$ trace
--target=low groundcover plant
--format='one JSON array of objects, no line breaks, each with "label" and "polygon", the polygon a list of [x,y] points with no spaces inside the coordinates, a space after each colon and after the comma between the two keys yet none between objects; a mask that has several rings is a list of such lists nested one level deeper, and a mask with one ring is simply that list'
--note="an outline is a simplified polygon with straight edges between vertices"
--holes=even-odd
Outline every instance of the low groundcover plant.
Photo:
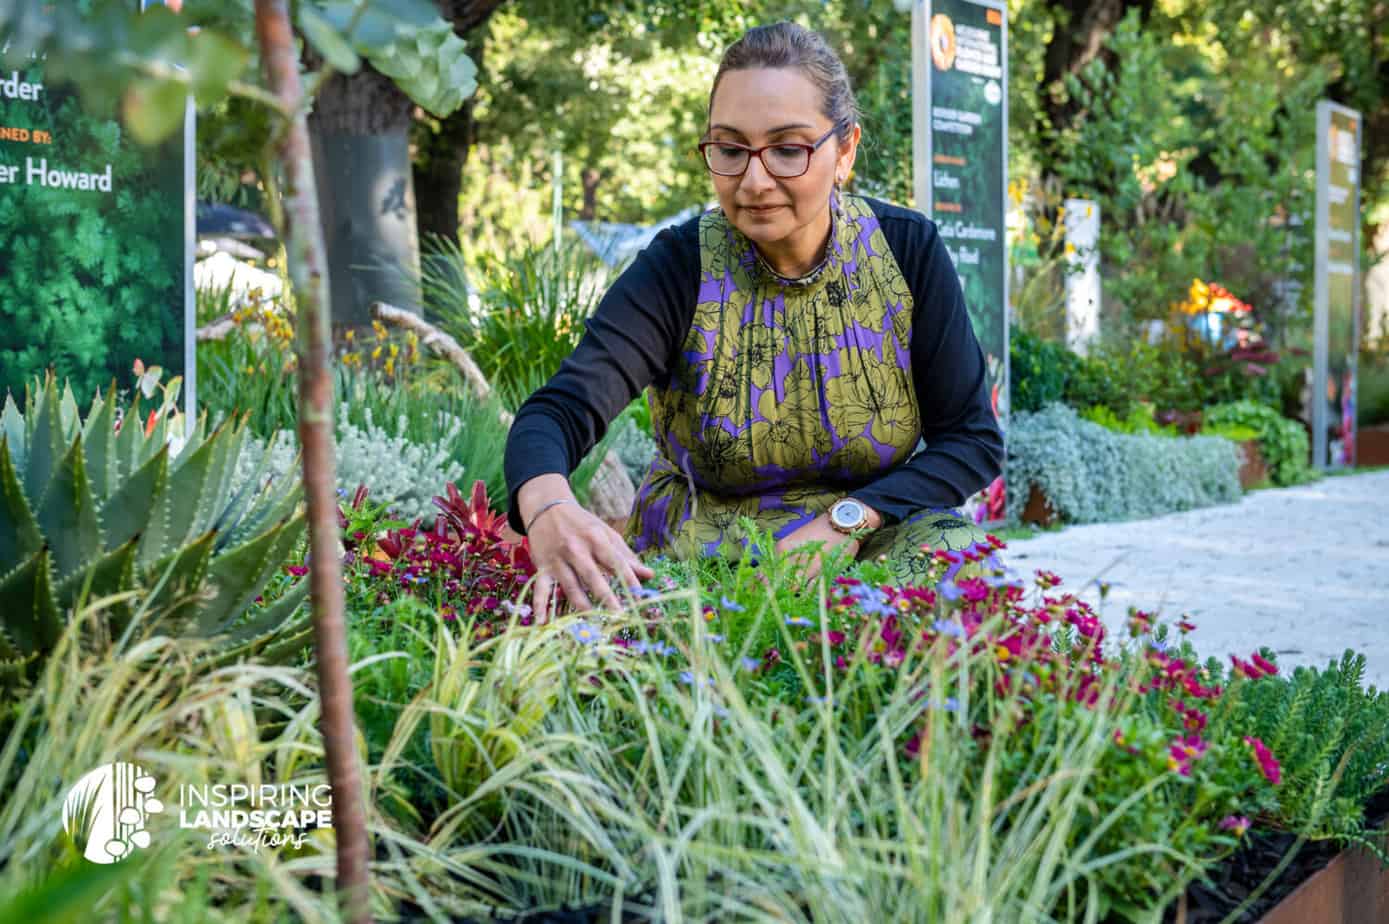
[{"label": "low groundcover plant", "polygon": [[[1003,567],[997,538],[960,552],[928,551],[932,577],[919,587],[893,584],[883,563],[831,560],[819,585],[800,590],[770,540],[747,522],[750,553],[739,560],[653,561],[658,575],[619,613],[574,613],[542,626],[522,601],[533,571],[524,544],[508,544],[478,487],[467,500],[452,486],[435,523],[346,536],[360,598],[380,607],[406,597],[421,605],[392,612],[439,636],[429,649],[436,665],[419,696],[435,703],[428,757],[443,784],[440,817],[499,852],[492,881],[519,906],[575,898],[558,883],[538,884],[574,864],[585,866],[583,894],[600,907],[631,901],[673,903],[694,914],[746,910],[755,895],[799,919],[823,888],[842,909],[901,908],[903,919],[954,920],[963,906],[1061,920],[1092,913],[1146,920],[1235,847],[1253,824],[1279,824],[1281,777],[1277,753],[1252,730],[1240,690],[1282,680],[1264,651],[1223,666],[1199,662],[1191,646],[1148,612],[1130,610],[1121,638],[1109,634],[1097,610],[1042,571],[1027,586]],[[574,785],[559,803],[533,789],[541,767]],[[360,493],[344,511],[360,511],[370,508]]]}]

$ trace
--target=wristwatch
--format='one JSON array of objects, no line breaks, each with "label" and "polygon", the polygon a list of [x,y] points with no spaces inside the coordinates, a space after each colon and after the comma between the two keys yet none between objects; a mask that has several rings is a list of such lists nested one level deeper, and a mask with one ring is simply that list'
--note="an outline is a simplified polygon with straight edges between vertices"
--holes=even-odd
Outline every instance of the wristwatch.
[{"label": "wristwatch", "polygon": [[845,498],[838,501],[830,507],[828,514],[830,525],[836,530],[845,534],[850,534],[867,526],[869,522],[868,509],[864,504],[852,498]]}]

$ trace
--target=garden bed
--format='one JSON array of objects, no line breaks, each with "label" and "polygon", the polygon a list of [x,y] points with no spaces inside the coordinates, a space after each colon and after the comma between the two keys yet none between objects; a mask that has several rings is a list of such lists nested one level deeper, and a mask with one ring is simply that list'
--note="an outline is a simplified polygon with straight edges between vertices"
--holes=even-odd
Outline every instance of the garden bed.
[{"label": "garden bed", "polygon": [[[1389,871],[1361,846],[1339,851],[1333,841],[1305,842],[1279,876],[1250,906],[1238,921],[1262,924],[1335,924],[1383,921],[1389,913]],[[1185,917],[1174,905],[1163,918],[1172,924],[1211,924],[1222,921],[1261,885],[1296,843],[1296,835],[1286,832],[1254,832],[1240,849],[1210,872],[1209,883],[1193,882],[1185,892]],[[1382,828],[1389,820],[1389,789],[1372,799],[1365,812],[1372,828]]]}]

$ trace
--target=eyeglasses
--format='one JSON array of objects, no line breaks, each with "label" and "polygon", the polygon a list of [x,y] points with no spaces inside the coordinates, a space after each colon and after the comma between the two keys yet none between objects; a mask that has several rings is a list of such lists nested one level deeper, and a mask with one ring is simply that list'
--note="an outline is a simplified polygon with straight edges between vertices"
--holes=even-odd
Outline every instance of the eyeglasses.
[{"label": "eyeglasses", "polygon": [[769,175],[778,178],[792,178],[800,176],[807,172],[812,154],[846,123],[848,119],[843,119],[813,144],[786,142],[755,148],[728,141],[707,141],[697,146],[711,172],[721,176],[741,176],[746,170],[753,155],[758,156]]}]

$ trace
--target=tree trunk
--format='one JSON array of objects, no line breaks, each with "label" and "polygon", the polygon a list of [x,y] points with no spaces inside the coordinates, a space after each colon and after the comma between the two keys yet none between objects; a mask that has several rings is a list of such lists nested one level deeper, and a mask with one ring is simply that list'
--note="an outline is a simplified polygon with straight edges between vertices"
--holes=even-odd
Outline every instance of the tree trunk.
[{"label": "tree trunk", "polygon": [[[439,235],[450,241],[458,241],[460,224],[459,211],[462,173],[472,146],[477,143],[478,133],[475,117],[476,99],[474,94],[453,114],[438,121],[437,132],[425,122],[417,126],[413,138],[417,152],[414,162],[414,185],[419,205],[417,218],[419,239],[427,241],[431,235]],[[455,33],[467,43],[468,53],[477,67],[480,83],[483,75],[485,46],[482,27],[504,0],[440,0],[442,17],[452,23]]]},{"label": "tree trunk", "polygon": [[288,264],[298,304],[298,433],[303,452],[303,472],[310,545],[310,583],[322,728],[333,806],[339,903],[345,920],[360,924],[371,921],[368,862],[368,841],[356,747],[356,735],[344,616],[344,591],[339,553],[333,419],[334,390],[330,366],[330,320],[327,309],[330,290],[307,121],[303,113],[303,95],[294,35],[290,24],[286,0],[255,0],[256,29],[269,86],[294,118],[280,138],[279,154],[285,177],[285,227],[278,229],[287,246]]},{"label": "tree trunk", "polygon": [[1104,42],[1113,33],[1124,16],[1130,9],[1137,9],[1144,20],[1148,19],[1155,0],[1048,0],[1047,6],[1056,19],[1054,32],[1046,47],[1043,78],[1039,90],[1042,97],[1040,111],[1053,131],[1059,132],[1071,126],[1082,113],[1078,104],[1069,98],[1064,82],[1066,76],[1077,74],[1096,57],[1105,55],[1108,63],[1113,64],[1112,56],[1105,54]]},{"label": "tree trunk", "polygon": [[329,270],[335,280],[331,313],[335,323],[362,327],[369,322],[369,304],[379,298],[417,311],[419,300],[415,283],[419,267],[419,246],[409,147],[409,134],[413,104],[392,80],[365,63],[355,75],[335,74],[325,82],[309,119]]},{"label": "tree trunk", "polygon": [[604,180],[608,178],[608,174],[594,167],[589,166],[584,168],[581,174],[583,189],[582,207],[579,214],[579,219],[592,222],[596,216],[596,194],[598,188]]}]

